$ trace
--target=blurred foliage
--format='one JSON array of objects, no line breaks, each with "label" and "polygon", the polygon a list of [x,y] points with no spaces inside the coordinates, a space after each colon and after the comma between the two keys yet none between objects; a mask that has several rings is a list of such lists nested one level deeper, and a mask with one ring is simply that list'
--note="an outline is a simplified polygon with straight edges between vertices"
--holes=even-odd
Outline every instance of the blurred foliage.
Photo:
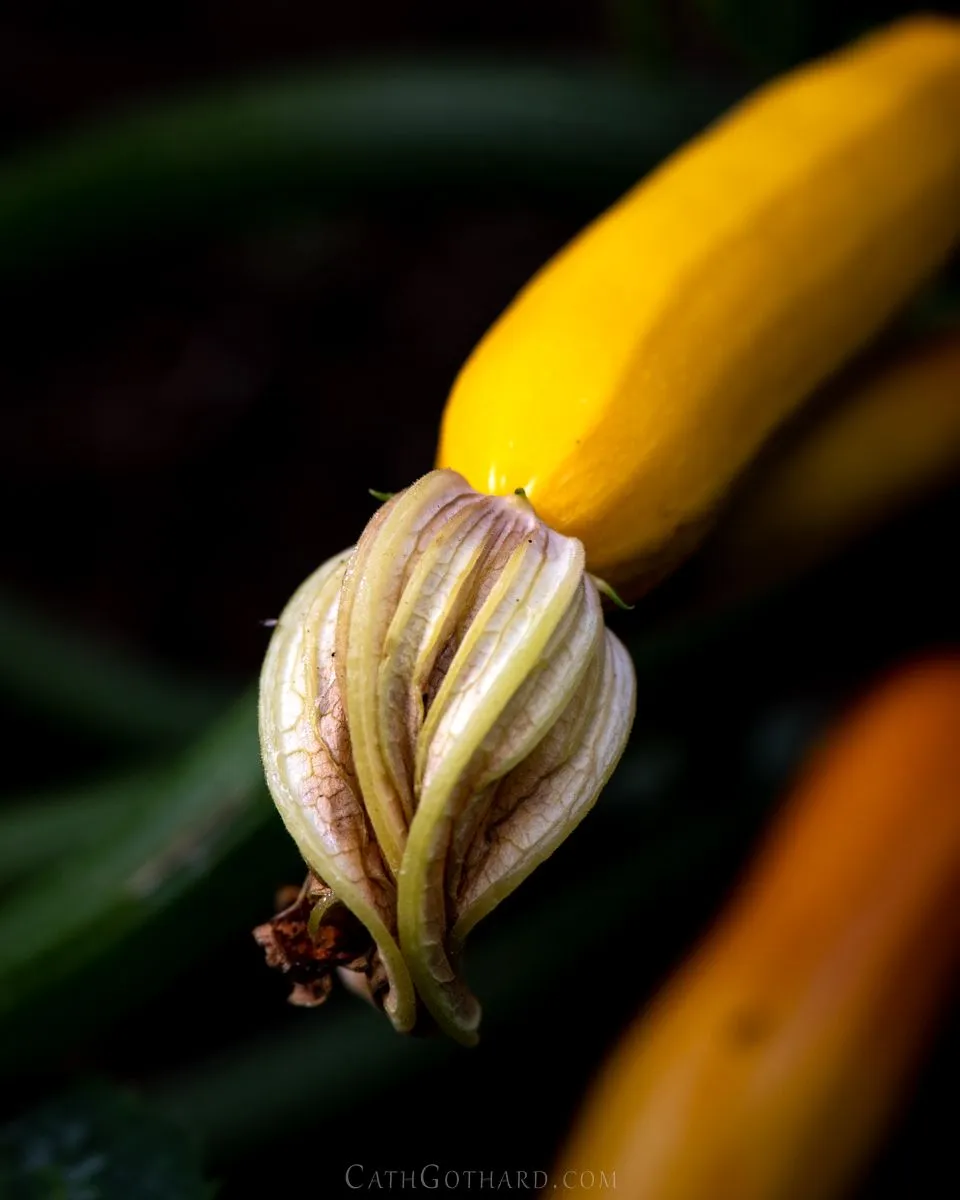
[{"label": "blurred foliage", "polygon": [[54,718],[67,718],[85,731],[116,742],[145,746],[167,745],[185,737],[211,719],[226,700],[226,692],[214,685],[178,679],[156,664],[146,665],[102,640],[72,632],[42,619],[22,602],[0,594],[0,688],[29,709]]},{"label": "blurred foliage", "polygon": [[156,793],[155,771],[147,769],[141,772],[125,773],[78,787],[41,794],[32,793],[23,798],[11,797],[0,810],[0,890],[15,883],[27,881],[51,862],[56,862],[103,844],[128,814]]},{"label": "blurred foliage", "polygon": [[0,1131],[0,1193],[8,1200],[131,1200],[211,1200],[215,1189],[202,1180],[196,1148],[173,1122],[162,1119],[131,1097],[103,1084],[87,1084],[51,1100]]},{"label": "blurred foliage", "polygon": [[[262,780],[253,696],[247,694],[191,750],[135,789],[118,780],[93,797],[94,806],[127,787],[125,810],[93,844],[65,846],[66,858],[47,860],[0,910],[0,1022],[8,1034],[22,1027],[24,1036],[5,1037],[0,1050],[0,1062],[5,1068],[27,1056],[23,1065],[36,1069],[42,1057],[62,1051],[64,1038],[75,1038],[88,1021],[101,1026],[111,1015],[111,1006],[94,990],[95,1005],[87,1012],[83,1003],[85,979],[106,977],[112,963],[122,976],[136,975],[137,954],[148,969],[145,986],[154,988],[168,970],[180,970],[216,937],[223,913],[204,905],[203,887],[218,870],[236,869],[233,859],[250,845],[274,814]],[[67,993],[75,995],[69,1029],[54,1023],[41,1048],[32,1045],[27,1035],[32,1024]],[[157,925],[183,915],[184,900],[190,933],[168,943],[158,936]],[[23,828],[23,804],[13,810],[13,822]],[[90,794],[76,798],[80,805],[91,803]]]},{"label": "blurred foliage", "polygon": [[323,211],[402,196],[551,194],[557,190],[608,190],[611,198],[734,99],[735,90],[694,76],[645,81],[601,67],[466,61],[458,64],[384,64],[331,69],[318,76],[249,84],[154,106],[73,133],[19,155],[0,170],[0,270],[23,271],[140,237],[155,240],[182,230],[237,228],[318,208]]},{"label": "blurred foliage", "polygon": [[[362,1153],[400,1167],[436,1150],[478,1167],[475,1129],[497,1108],[503,1163],[545,1166],[586,1082],[614,1035],[701,929],[736,876],[765,815],[830,715],[878,671],[901,656],[960,637],[960,598],[944,548],[954,544],[960,497],[953,494],[911,511],[814,575],[726,608],[702,591],[695,562],[633,612],[612,618],[638,662],[640,701],[636,737],[601,802],[577,835],[475,934],[467,955],[470,978],[487,1011],[482,1049],[471,1055],[439,1042],[398,1039],[374,1013],[339,995],[320,1013],[288,1012],[247,931],[270,911],[272,891],[302,870],[262,786],[251,691],[233,700],[222,681],[186,678],[78,630],[62,628],[12,596],[0,602],[0,696],[41,751],[0,812],[0,1065],[18,1081],[3,1097],[8,1115],[90,1068],[136,1082],[165,1116],[159,1121],[127,1096],[98,1085],[50,1099],[0,1133],[0,1194],[16,1197],[208,1196],[191,1149],[167,1122],[189,1129],[224,1176],[223,1195],[275,1194],[304,1185],[338,1192],[344,1155]],[[622,63],[487,58],[367,62],[208,87],[45,136],[0,165],[0,277],[15,292],[23,276],[134,249],[391,204],[605,203],[762,77],[905,9],[892,3],[730,0],[610,0],[611,48]],[[949,283],[910,314],[915,326],[929,327],[956,313],[956,283]],[[97,746],[97,772],[70,772],[72,746]],[[319,1156],[302,1153],[323,1122]],[[913,1177],[886,1163],[887,1185]]]}]

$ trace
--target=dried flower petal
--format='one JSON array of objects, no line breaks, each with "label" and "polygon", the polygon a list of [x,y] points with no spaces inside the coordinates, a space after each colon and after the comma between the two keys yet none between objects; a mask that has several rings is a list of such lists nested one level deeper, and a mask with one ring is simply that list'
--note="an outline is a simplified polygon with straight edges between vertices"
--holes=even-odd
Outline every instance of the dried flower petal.
[{"label": "dried flower petal", "polygon": [[[327,563],[298,590],[278,623],[264,667],[261,689],[261,734],[267,779],[279,809],[311,870],[368,930],[376,952],[345,965],[372,980],[385,980],[384,1007],[398,1029],[410,1030],[416,1018],[415,993],[440,1027],[463,1042],[475,1041],[481,1009],[458,973],[459,948],[466,933],[556,848],[592,805],[620,755],[632,722],[635,684],[630,660],[620,643],[604,628],[597,585],[585,571],[582,545],[545,527],[523,496],[491,497],[478,494],[453,470],[434,471],[383,504],[354,548]],[[323,934],[326,909],[309,926],[316,936]]]},{"label": "dried flower petal", "polygon": [[274,630],[261,675],[260,706],[261,749],[268,786],[285,823],[312,872],[328,886],[369,930],[386,968],[390,987],[384,1006],[397,1028],[407,1032],[417,1016],[412,984],[395,939],[396,888],[383,859],[364,807],[354,772],[349,735],[335,674],[335,636],[341,586],[349,551],[323,565],[294,594]]}]

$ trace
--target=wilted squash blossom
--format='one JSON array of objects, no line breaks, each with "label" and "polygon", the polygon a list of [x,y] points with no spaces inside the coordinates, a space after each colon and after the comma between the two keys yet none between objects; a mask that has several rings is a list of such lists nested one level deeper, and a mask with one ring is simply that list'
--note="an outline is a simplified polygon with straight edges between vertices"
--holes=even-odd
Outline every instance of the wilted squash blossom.
[{"label": "wilted squash blossom", "polygon": [[492,497],[476,492],[453,470],[436,470],[383,504],[355,547],[326,562],[294,595],[274,630],[261,678],[260,731],[266,776],[274,799],[312,874],[296,904],[257,932],[272,961],[293,973],[296,1000],[314,1002],[326,996],[333,967],[346,968],[401,1031],[409,1031],[419,1019],[418,997],[440,1028],[464,1042],[475,1041],[481,1010],[459,974],[460,947],[467,932],[551,853],[590,809],[622,752],[634,715],[635,679],[628,653],[603,622],[597,582],[586,572],[583,545],[546,527],[523,495]]}]

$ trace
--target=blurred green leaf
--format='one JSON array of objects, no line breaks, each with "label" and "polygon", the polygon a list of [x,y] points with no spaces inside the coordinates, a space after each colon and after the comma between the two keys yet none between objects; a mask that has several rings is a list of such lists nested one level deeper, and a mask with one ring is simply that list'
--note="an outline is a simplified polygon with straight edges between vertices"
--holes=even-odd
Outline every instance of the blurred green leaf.
[{"label": "blurred green leaf", "polygon": [[[117,951],[129,961],[138,945],[147,964],[152,962],[152,925],[251,840],[276,816],[264,787],[258,749],[255,698],[246,693],[200,742],[168,770],[157,774],[155,789],[131,796],[130,807],[109,838],[36,875],[0,908],[0,1019],[5,1025],[0,1060],[15,1062],[41,1047],[48,1054],[58,1041],[55,1030],[48,1043],[35,1038],[37,1014],[52,1003],[55,1009],[70,997],[71,1009],[80,1002],[77,978]],[[197,911],[179,948],[179,961],[187,962],[207,945],[203,912]],[[33,1038],[19,1038],[16,1030],[34,1028]],[[103,990],[121,983],[115,977],[103,980]],[[98,1002],[96,991],[86,998]]]},{"label": "blurred green leaf", "polygon": [[84,786],[10,800],[0,809],[0,889],[50,866],[65,856],[71,856],[108,841],[129,812],[154,799],[157,792],[156,769],[112,777]]},{"label": "blurred green leaf", "polygon": [[378,64],[326,70],[302,77],[225,86],[107,119],[27,151],[0,168],[0,270],[27,269],[139,237],[155,238],[175,229],[205,227],[219,231],[306,206],[325,210],[365,198],[414,193],[433,198],[442,189],[499,194],[571,192],[609,199],[736,99],[730,90],[693,77],[641,82],[603,67],[497,63]]},{"label": "blurred green leaf", "polygon": [[50,1101],[0,1131],[0,1195],[9,1200],[209,1200],[215,1190],[202,1180],[196,1148],[180,1128],[122,1091],[101,1084],[87,1084]]},{"label": "blurred green leaf", "polygon": [[0,690],[43,715],[69,719],[71,726],[102,735],[114,741],[156,745],[183,739],[203,728],[225,703],[227,695],[214,687],[178,677],[154,664],[145,664],[92,636],[65,629],[7,595],[0,595]]}]

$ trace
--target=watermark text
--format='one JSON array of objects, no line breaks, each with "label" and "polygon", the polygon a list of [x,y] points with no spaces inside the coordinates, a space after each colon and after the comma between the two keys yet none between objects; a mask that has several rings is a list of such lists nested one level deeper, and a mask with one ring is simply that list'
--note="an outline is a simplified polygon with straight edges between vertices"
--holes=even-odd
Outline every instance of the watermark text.
[{"label": "watermark text", "polygon": [[446,1169],[435,1163],[427,1164],[417,1169],[371,1167],[355,1162],[345,1170],[345,1184],[352,1191],[414,1190],[535,1191],[549,1189],[567,1191],[616,1190],[616,1171],[568,1169],[551,1180],[545,1170]]}]

